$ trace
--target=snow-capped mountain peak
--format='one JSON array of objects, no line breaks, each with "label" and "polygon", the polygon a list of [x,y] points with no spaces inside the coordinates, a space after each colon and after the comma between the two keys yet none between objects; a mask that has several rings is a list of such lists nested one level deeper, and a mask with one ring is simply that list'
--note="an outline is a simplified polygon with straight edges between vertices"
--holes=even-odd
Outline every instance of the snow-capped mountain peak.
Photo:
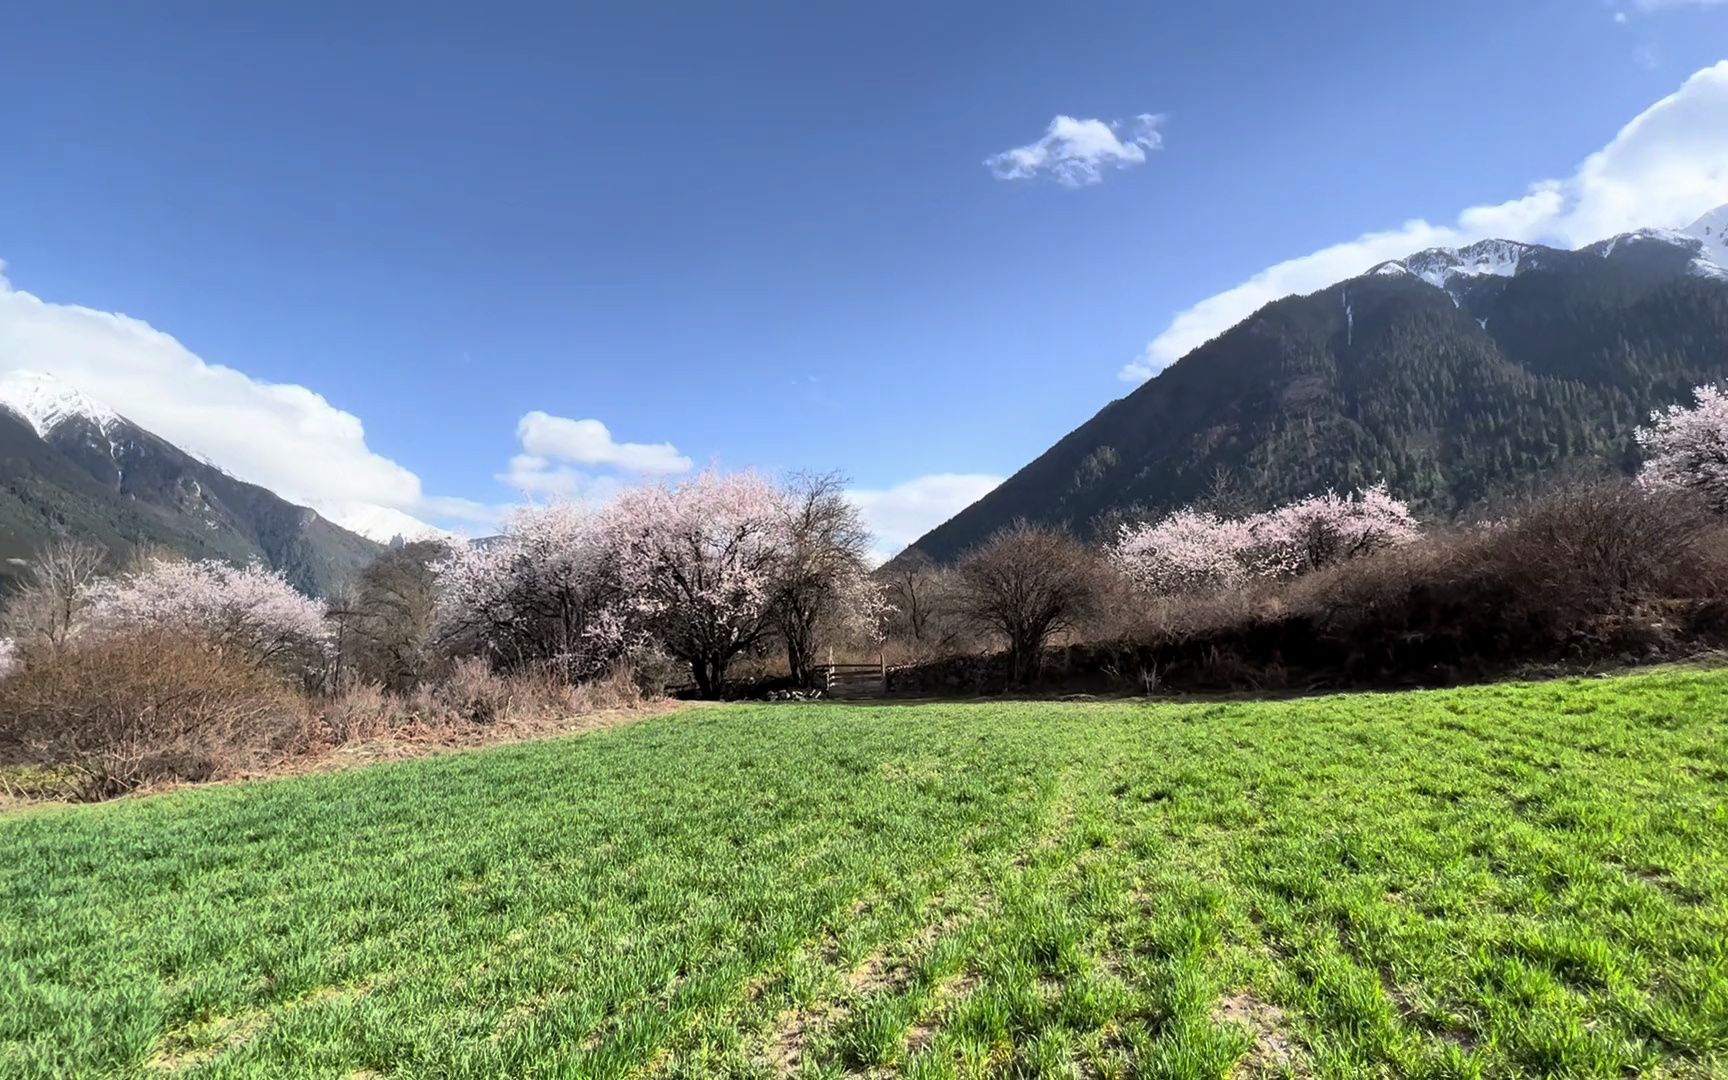
[{"label": "snow-capped mountain peak", "polygon": [[[1554,268],[1557,260],[1570,253],[1557,249],[1500,239],[1486,239],[1458,248],[1430,248],[1401,259],[1383,262],[1370,269],[1369,274],[1390,276],[1411,275],[1451,294],[1455,302],[1477,282],[1490,277],[1513,277],[1533,268]],[[1610,260],[1639,244],[1660,244],[1695,251],[1690,270],[1696,276],[1728,280],[1728,204],[1709,212],[1685,229],[1639,229],[1578,249]]]},{"label": "snow-capped mountain peak", "polygon": [[77,418],[87,419],[106,436],[123,418],[111,408],[84,394],[69,384],[46,372],[18,369],[0,373],[0,407],[6,407],[28,421],[39,435],[44,437],[65,422]]},{"label": "snow-capped mountain peak", "polygon": [[1728,276],[1728,241],[1728,203],[1704,215],[1682,232],[1686,235],[1701,242],[1700,260],[1713,266],[1718,272],[1715,276]]},{"label": "snow-capped mountain peak", "polygon": [[1370,272],[1383,275],[1412,274],[1440,289],[1446,289],[1453,280],[1460,277],[1514,276],[1536,247],[1501,239],[1486,239],[1458,248],[1430,248],[1405,258],[1380,264]]},{"label": "snow-capped mountain peak", "polygon": [[326,518],[342,528],[376,542],[388,544],[397,539],[407,542],[426,540],[443,540],[448,541],[460,539],[455,533],[436,527],[401,510],[367,503],[354,503],[337,506],[326,506],[321,509]]}]

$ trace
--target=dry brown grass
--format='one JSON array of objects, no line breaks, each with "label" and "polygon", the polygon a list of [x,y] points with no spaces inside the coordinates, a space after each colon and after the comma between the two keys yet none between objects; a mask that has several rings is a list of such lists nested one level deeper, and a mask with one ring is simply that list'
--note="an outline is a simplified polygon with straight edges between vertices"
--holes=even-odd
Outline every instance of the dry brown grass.
[{"label": "dry brown grass", "polygon": [[392,694],[375,685],[363,685],[311,704],[301,754],[270,769],[270,773],[321,771],[380,761],[406,759],[443,751],[560,736],[608,728],[681,708],[683,703],[642,693],[630,671],[619,667],[600,679],[572,686],[542,672],[494,673],[478,660],[459,661],[446,678],[404,694]]},{"label": "dry brown grass", "polygon": [[22,804],[60,798],[101,799],[142,790],[338,769],[459,749],[573,734],[613,727],[678,707],[664,698],[644,696],[629,670],[620,667],[599,680],[573,686],[542,672],[493,673],[477,660],[457,662],[446,677],[400,695],[366,683],[333,696],[307,699],[266,669],[195,639],[146,636],[106,639],[33,660],[23,671],[0,681],[0,804]]}]

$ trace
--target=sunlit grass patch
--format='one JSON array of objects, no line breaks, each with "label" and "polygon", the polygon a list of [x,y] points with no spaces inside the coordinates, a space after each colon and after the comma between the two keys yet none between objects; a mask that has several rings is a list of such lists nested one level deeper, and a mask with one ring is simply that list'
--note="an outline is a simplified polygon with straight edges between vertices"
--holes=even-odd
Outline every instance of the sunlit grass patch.
[{"label": "sunlit grass patch", "polygon": [[687,712],[600,734],[363,770],[0,817],[0,1075],[379,1076],[1155,1075],[1715,1075],[1728,1068],[1728,676],[1671,672],[1626,678],[1271,702],[725,706]]}]

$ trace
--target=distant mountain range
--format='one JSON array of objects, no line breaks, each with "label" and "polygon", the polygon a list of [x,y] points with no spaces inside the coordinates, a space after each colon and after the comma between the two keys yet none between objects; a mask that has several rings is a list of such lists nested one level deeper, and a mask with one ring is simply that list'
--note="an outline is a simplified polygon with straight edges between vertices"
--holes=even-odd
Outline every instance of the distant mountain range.
[{"label": "distant mountain range", "polygon": [[1683,231],[1645,230],[1569,251],[1501,240],[1420,252],[1319,291],[1273,302],[1100,412],[984,497],[916,542],[915,548],[938,560],[950,560],[1016,518],[1062,524],[1095,536],[1119,519],[1160,513],[1218,493],[1253,509],[1330,487],[1351,488],[1383,480],[1428,515],[1446,516],[1498,491],[1536,484],[1549,472],[1586,457],[1629,470],[1637,463],[1630,433],[1656,407],[1687,398],[1693,385],[1728,377],[1728,209],[1725,205]]},{"label": "distant mountain range", "polygon": [[136,550],[163,547],[197,558],[217,558],[239,563],[256,559],[283,572],[299,589],[325,596],[383,549],[379,544],[337,526],[310,509],[290,503],[262,487],[230,477],[51,376],[26,370],[0,374],[0,588],[19,574],[23,561],[55,536],[64,534],[102,544],[118,564]]}]

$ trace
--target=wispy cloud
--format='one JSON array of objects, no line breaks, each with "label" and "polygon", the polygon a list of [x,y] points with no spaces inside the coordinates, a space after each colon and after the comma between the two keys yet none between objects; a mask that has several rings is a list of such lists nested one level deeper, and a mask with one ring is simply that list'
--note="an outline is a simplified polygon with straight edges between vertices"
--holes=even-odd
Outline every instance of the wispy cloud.
[{"label": "wispy cloud", "polygon": [[1534,182],[1521,197],[1497,204],[1466,208],[1448,225],[1412,219],[1398,228],[1369,233],[1268,267],[1234,287],[1203,300],[1178,313],[1137,359],[1120,370],[1124,381],[1142,382],[1268,303],[1291,294],[1310,292],[1363,272],[1375,264],[1433,246],[1453,246],[1492,237],[1573,247],[1642,227],[1683,227],[1728,198],[1728,60],[1695,73],[1673,94],[1658,101],[1622,128],[1606,146],[1587,157],[1568,178]]},{"label": "wispy cloud", "polygon": [[1057,116],[1040,139],[988,157],[984,163],[999,180],[1030,180],[1046,174],[1070,189],[1100,182],[1104,170],[1139,165],[1146,162],[1149,151],[1161,150],[1163,115],[1146,113],[1127,122]]}]

